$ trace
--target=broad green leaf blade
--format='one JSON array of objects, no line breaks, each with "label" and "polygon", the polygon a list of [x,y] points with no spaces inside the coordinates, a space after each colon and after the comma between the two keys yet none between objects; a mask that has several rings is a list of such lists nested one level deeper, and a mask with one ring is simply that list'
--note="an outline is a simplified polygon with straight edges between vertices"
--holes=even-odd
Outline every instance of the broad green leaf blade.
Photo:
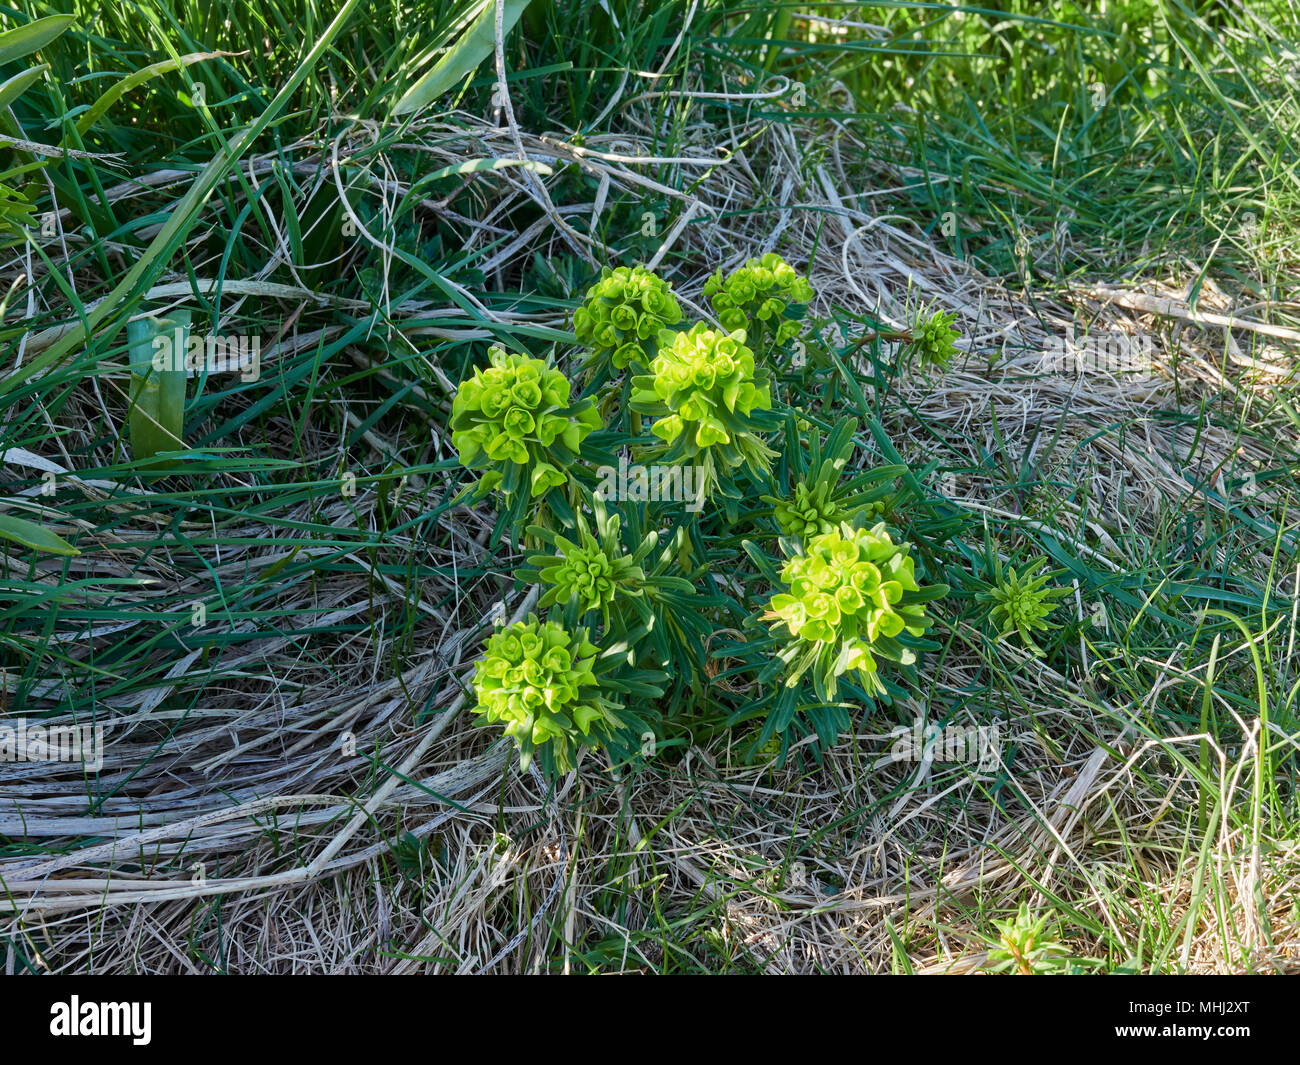
[{"label": "broad green leaf blade", "polygon": [[52,554],[67,556],[79,555],[80,551],[55,534],[35,523],[8,515],[0,515],[0,538],[14,542],[26,547]]},{"label": "broad green leaf blade", "polygon": [[132,455],[138,461],[148,460],[163,452],[184,449],[182,432],[186,386],[184,362],[189,337],[190,315],[189,311],[176,311],[168,318],[144,318],[131,321],[127,328],[127,334],[131,374],[129,422]]},{"label": "broad green leaf blade", "polygon": [[[496,0],[485,0],[480,13],[441,59],[406,92],[396,105],[394,113],[400,115],[420,110],[473,72],[483,60],[494,52]],[[503,16],[503,32],[508,34],[528,6],[529,0],[505,0]]]},{"label": "broad green leaf blade", "polygon": [[0,32],[0,66],[38,50],[55,39],[75,22],[75,17],[71,15],[57,15],[39,19],[8,31]]},{"label": "broad green leaf blade", "polygon": [[15,75],[0,85],[0,108],[6,107],[33,83],[49,68],[48,64],[42,64]]}]

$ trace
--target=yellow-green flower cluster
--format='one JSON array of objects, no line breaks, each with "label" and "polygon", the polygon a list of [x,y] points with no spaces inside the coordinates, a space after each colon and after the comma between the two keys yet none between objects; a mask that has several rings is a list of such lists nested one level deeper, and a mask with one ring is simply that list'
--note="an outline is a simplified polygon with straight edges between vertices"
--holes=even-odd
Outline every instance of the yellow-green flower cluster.
[{"label": "yellow-green flower cluster", "polygon": [[868,530],[844,526],[813,538],[805,546],[805,552],[787,561],[780,576],[789,589],[772,597],[766,619],[784,627],[794,641],[788,660],[797,659],[804,650],[802,670],[817,664],[816,677],[824,682],[856,669],[870,694],[884,691],[877,677],[877,655],[897,661],[910,661],[911,655],[893,641],[904,632],[920,637],[927,626],[923,602],[908,602],[908,593],[920,593],[907,544],[895,544],[882,524]]},{"label": "yellow-green flower cluster", "polygon": [[778,254],[769,251],[759,259],[751,259],[724,280],[720,269],[705,284],[703,293],[710,301],[721,323],[728,329],[744,329],[753,319],[771,328],[779,345],[799,334],[799,322],[782,318],[786,309],[793,305],[806,304],[813,299],[814,292],[808,280],[802,277]]},{"label": "yellow-green flower cluster", "polygon": [[805,481],[797,483],[789,497],[774,504],[775,517],[783,534],[805,540],[834,531],[849,515],[833,500],[834,483],[827,481],[820,481],[810,487]]},{"label": "yellow-green flower cluster", "polygon": [[451,421],[452,441],[464,466],[474,468],[492,463],[512,463],[525,469],[530,495],[537,496],[567,481],[566,468],[575,456],[583,439],[601,425],[599,415],[589,400],[573,406],[570,402],[570,385],[564,375],[541,360],[494,347],[489,350],[489,364],[460,385],[454,398]]},{"label": "yellow-green flower cluster", "polygon": [[956,320],[957,314],[940,312],[935,313],[922,321],[913,329],[913,344],[923,364],[946,368],[957,350],[954,341],[961,335],[950,326]]},{"label": "yellow-green flower cluster", "polygon": [[745,344],[744,330],[723,334],[699,322],[688,331],[677,333],[671,344],[662,348],[652,363],[650,389],[644,388],[645,376],[636,380],[640,391],[633,393],[633,406],[644,405],[666,408],[667,413],[653,423],[652,433],[671,444],[684,434],[696,450],[733,442],[734,435],[744,430],[744,420],[755,409],[771,409],[770,387],[764,374],[756,374],[754,354]]},{"label": "yellow-green flower cluster", "polygon": [[668,283],[643,266],[604,269],[601,279],[588,291],[584,304],[574,312],[574,330],[579,341],[590,350],[589,366],[607,359],[615,369],[624,369],[632,363],[647,365],[654,351],[656,339],[660,331],[681,321],[682,311]]},{"label": "yellow-green flower cluster", "polygon": [[571,634],[561,626],[532,616],[493,635],[476,667],[473,685],[478,700],[473,712],[483,716],[486,722],[503,725],[505,734],[513,738],[521,754],[521,766],[526,768],[537,750],[548,746],[559,771],[572,769],[572,752],[594,733],[603,734],[613,722],[592,667],[599,649],[588,640],[585,629]]}]

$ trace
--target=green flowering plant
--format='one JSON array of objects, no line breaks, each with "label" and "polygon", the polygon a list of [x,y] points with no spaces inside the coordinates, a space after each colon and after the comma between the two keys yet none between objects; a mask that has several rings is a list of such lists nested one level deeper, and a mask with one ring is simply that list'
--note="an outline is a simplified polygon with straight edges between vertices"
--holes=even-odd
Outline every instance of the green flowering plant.
[{"label": "green flowering plant", "polygon": [[961,334],[951,327],[958,317],[954,312],[935,311],[931,313],[920,312],[909,331],[910,337],[908,346],[923,365],[946,369],[958,350],[954,342]]},{"label": "green flowering plant", "polygon": [[821,480],[811,485],[803,481],[796,483],[790,496],[784,499],[767,496],[761,497],[764,501],[773,503],[775,519],[784,535],[804,540],[831,532],[850,516],[833,497],[834,485]]},{"label": "green flowering plant", "polygon": [[551,547],[554,553],[531,555],[527,560],[529,567],[520,575],[547,586],[539,601],[540,607],[573,605],[579,618],[598,609],[604,628],[610,627],[610,609],[618,596],[640,597],[646,593],[646,574],[640,563],[655,546],[657,538],[652,534],[633,552],[625,552],[620,537],[621,516],[606,512],[602,499],[594,499],[596,534],[592,533],[581,510],[576,511],[577,542],[547,527],[530,526],[528,531],[535,540]]},{"label": "green flowering plant", "polygon": [[1047,582],[1064,574],[1063,569],[1032,576],[1047,560],[1042,555],[1023,567],[1022,577],[1013,566],[1004,574],[999,560],[995,556],[993,582],[979,582],[983,587],[976,599],[991,606],[989,616],[1001,639],[1018,634],[1023,642],[1036,656],[1043,657],[1045,653],[1032,638],[1032,633],[1052,631],[1060,627],[1046,620],[1059,604],[1058,599],[1070,594],[1071,588],[1046,588]]},{"label": "green flowering plant", "polygon": [[[706,737],[725,719],[728,727],[763,718],[753,744],[784,759],[795,736],[817,733],[807,750],[816,758],[849,726],[853,700],[890,702],[914,675],[915,656],[928,647],[926,603],[948,590],[920,579],[942,561],[939,551],[970,518],[934,495],[903,461],[879,421],[867,419],[874,452],[893,465],[851,470],[858,420],[844,417],[828,429],[814,404],[796,405],[810,386],[779,370],[772,349],[794,339],[812,287],[778,256],[768,254],[705,289],[724,327],[685,323],[671,287],[643,267],[605,270],[573,317],[589,379],[576,400],[562,371],[541,360],[492,348],[488,364],[463,383],[453,401],[451,436],[465,466],[484,471],[478,490],[499,489],[509,500],[496,519],[522,544],[525,563],[514,576],[537,589],[536,614],[492,636],[474,673],[475,714],[513,737],[523,766],[536,765],[548,775],[573,769],[584,746],[606,750],[612,767],[630,766]],[[826,406],[834,405],[841,383],[861,410],[869,410],[852,358],[834,359],[827,333],[817,334],[831,370]],[[721,495],[721,514],[704,505]]]},{"label": "green flowering plant", "polygon": [[622,726],[618,703],[605,697],[593,667],[600,651],[588,638],[587,629],[570,632],[560,625],[531,616],[494,634],[476,665],[473,684],[477,702],[472,711],[483,719],[481,723],[503,725],[505,734],[512,737],[520,753],[520,766],[525,769],[540,749],[561,773],[571,769],[577,749],[598,742]]},{"label": "green flowering plant", "polygon": [[721,603],[716,597],[697,595],[693,581],[708,571],[702,566],[683,574],[680,557],[686,532],[681,527],[661,548],[659,531],[644,528],[639,511],[629,508],[626,526],[622,515],[608,510],[599,490],[590,497],[594,528],[589,527],[582,510],[575,511],[577,542],[549,528],[531,525],[527,531],[536,541],[552,548],[552,553],[531,555],[520,575],[525,580],[547,586],[538,604],[571,610],[574,621],[584,620],[589,612],[599,611],[602,632],[623,639],[643,642],[661,664],[684,655],[702,663],[704,659],[702,644],[711,628],[699,612]]},{"label": "green flowering plant", "polygon": [[641,265],[631,267],[605,268],[599,281],[588,290],[583,304],[575,310],[573,320],[575,336],[588,350],[586,368],[594,373],[626,369],[629,365],[648,366],[657,351],[659,334],[682,321],[682,311],[669,283]]},{"label": "green flowering plant", "polygon": [[632,410],[655,419],[650,431],[665,442],[665,460],[704,466],[704,481],[710,491],[720,478],[746,466],[755,475],[765,474],[775,453],[764,444],[758,434],[772,423],[761,419],[758,412],[771,410],[770,376],[765,368],[756,366],[754,353],[745,345],[746,333],[742,330],[724,334],[699,322],[685,332],[661,334],[661,345],[648,373],[633,378]]},{"label": "green flowering plant", "polygon": [[746,330],[751,338],[751,345],[765,352],[769,345],[779,347],[794,339],[801,331],[801,323],[788,315],[812,300],[815,294],[808,280],[801,276],[776,252],[768,252],[759,259],[750,259],[724,279],[720,268],[705,284],[703,294],[710,302],[721,324],[728,330]]},{"label": "green flowering plant", "polygon": [[1022,902],[1014,919],[996,924],[998,937],[988,953],[986,967],[989,972],[1023,975],[1084,972],[1084,967],[1070,963],[1067,948],[1048,930],[1049,914],[1033,917],[1026,903]]},{"label": "green flowering plant", "polygon": [[897,638],[901,636],[921,638],[931,623],[925,612],[925,602],[947,593],[946,586],[921,587],[916,580],[908,544],[894,542],[883,523],[864,530],[843,523],[837,530],[811,538],[802,553],[788,559],[781,572],[781,581],[789,590],[773,595],[763,619],[788,640],[778,657],[787,665],[787,687],[795,684],[804,673],[811,671],[817,697],[828,702],[837,697],[839,679],[847,673],[856,672],[868,696],[888,696],[879,676],[878,658],[909,666],[917,660],[914,651]]},{"label": "green flowering plant", "polygon": [[823,447],[820,434],[801,425],[788,423],[786,455],[796,467],[803,463],[802,440],[808,440],[809,454],[801,476],[796,478],[789,492],[783,496],[764,495],[760,499],[772,505],[774,518],[782,535],[803,541],[832,532],[845,522],[852,523],[856,514],[884,517],[892,500],[892,489],[888,482],[906,472],[906,466],[894,465],[866,471],[841,484],[841,477],[854,453],[853,437],[859,426],[855,418],[845,418],[836,423]]},{"label": "green flowering plant", "polygon": [[600,417],[590,398],[571,403],[569,382],[561,372],[540,359],[509,352],[495,346],[489,349],[489,367],[477,369],[471,378],[461,383],[454,397],[451,420],[452,440],[463,466],[470,469],[488,469],[480,484],[480,493],[499,487],[507,497],[521,495],[533,499],[569,482],[569,467],[576,461],[582,440],[600,426]]}]

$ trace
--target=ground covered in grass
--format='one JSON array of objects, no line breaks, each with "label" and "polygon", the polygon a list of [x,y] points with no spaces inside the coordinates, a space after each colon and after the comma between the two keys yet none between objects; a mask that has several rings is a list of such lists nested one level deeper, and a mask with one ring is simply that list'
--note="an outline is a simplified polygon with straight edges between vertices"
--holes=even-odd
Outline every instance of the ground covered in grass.
[{"label": "ground covered in grass", "polygon": [[[2,509],[74,544],[75,557],[6,540],[0,629],[3,717],[105,725],[104,768],[0,761],[0,953],[6,972],[652,972],[1295,971],[1300,941],[1295,624],[1300,567],[1292,505],[1300,440],[1293,367],[1300,326],[1292,293],[1299,21],[1281,5],[1117,5],[1098,15],[1066,5],[744,7],[726,3],[345,4],[335,19],[308,0],[194,6],[177,0],[100,10],[66,2],[0,12],[5,30],[65,11],[76,19],[35,52],[0,56],[0,80],[49,64],[8,106],[0,181],[31,202],[0,254]],[[890,706],[855,706],[851,729],[825,748],[805,731],[774,745],[745,711],[769,694],[729,654],[745,619],[719,611],[709,684],[645,757],[624,764],[594,751],[570,775],[520,771],[510,743],[472,721],[471,668],[495,624],[533,611],[538,591],[516,578],[525,552],[500,534],[491,502],[469,504],[448,425],[453,393],[496,342],[549,357],[579,381],[572,312],[603,266],[645,263],[670,280],[691,317],[707,315],[706,280],[774,250],[810,279],[810,360],[780,378],[811,434],[856,418],[854,469],[907,466],[893,523],[948,585],[915,686]],[[192,377],[174,468],[140,458],[127,319],[177,307],[208,333],[260,338],[259,373]],[[1061,592],[1049,631],[1002,634],[979,590],[1012,568],[1046,574]],[[917,722],[963,730],[998,728],[995,763],[892,758],[897,729]],[[885,339],[924,308],[955,314],[958,353],[948,366],[921,365]],[[403,110],[444,47],[479,36],[486,50],[429,100]],[[771,586],[727,587],[746,611],[763,605]]]}]

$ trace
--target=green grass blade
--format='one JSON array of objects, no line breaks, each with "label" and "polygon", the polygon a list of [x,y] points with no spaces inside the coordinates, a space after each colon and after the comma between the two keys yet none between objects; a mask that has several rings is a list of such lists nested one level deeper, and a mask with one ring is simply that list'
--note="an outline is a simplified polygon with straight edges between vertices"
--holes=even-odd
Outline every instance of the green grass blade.
[{"label": "green grass blade", "polygon": [[[493,52],[495,43],[495,0],[486,0],[480,12],[473,22],[444,56],[404,94],[395,107],[394,114],[401,115],[417,111],[426,106],[471,74],[483,60]],[[508,34],[527,7],[530,0],[506,0],[503,17],[503,32]]]},{"label": "green grass blade", "polygon": [[78,550],[57,535],[35,523],[8,515],[0,515],[0,539],[11,541],[26,547],[52,554],[66,556],[81,554]]}]

